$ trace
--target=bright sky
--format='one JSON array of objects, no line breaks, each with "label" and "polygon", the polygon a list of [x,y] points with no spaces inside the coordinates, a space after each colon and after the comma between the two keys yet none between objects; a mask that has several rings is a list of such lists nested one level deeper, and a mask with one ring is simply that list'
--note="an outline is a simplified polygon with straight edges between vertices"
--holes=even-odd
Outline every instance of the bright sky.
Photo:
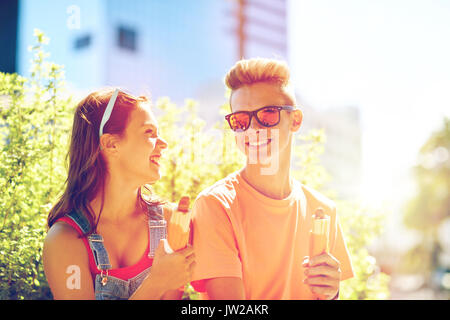
[{"label": "bright sky", "polygon": [[313,107],[322,108],[357,105],[362,111],[363,147],[363,195],[366,200],[373,202],[408,196],[413,189],[407,174],[409,168],[415,164],[418,150],[431,133],[442,126],[444,115],[450,116],[450,0],[290,0],[288,12],[291,16],[291,65],[294,70],[294,80],[302,97]]}]

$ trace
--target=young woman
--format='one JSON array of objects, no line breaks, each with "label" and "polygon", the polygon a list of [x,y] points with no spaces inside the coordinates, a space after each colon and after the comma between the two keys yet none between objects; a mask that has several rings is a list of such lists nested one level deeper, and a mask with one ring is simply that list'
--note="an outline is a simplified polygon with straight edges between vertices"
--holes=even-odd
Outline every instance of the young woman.
[{"label": "young woman", "polygon": [[[135,97],[117,89],[106,89],[89,94],[76,108],[74,117],[70,147],[68,175],[64,193],[51,210],[48,219],[48,233],[44,243],[43,258],[45,274],[55,299],[179,299],[183,293],[178,289],[190,281],[195,261],[192,246],[176,252],[170,252],[163,239],[159,243],[158,232],[165,231],[163,223],[162,228],[150,228],[150,222],[158,223],[168,221],[170,213],[161,202],[150,199],[149,185],[160,179],[160,159],[162,150],[168,146],[159,136],[157,122],[151,110],[149,101],[144,97]],[[152,243],[157,248],[155,253],[150,252]]]}]

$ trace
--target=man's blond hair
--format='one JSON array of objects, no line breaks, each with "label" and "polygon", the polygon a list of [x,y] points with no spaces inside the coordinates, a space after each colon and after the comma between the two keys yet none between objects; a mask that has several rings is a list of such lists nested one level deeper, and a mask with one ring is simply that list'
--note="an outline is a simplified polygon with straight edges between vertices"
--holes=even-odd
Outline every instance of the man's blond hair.
[{"label": "man's blond hair", "polygon": [[278,85],[286,94],[293,103],[295,103],[295,97],[292,86],[290,82],[290,72],[287,64],[285,61],[265,58],[254,58],[250,59],[244,59],[239,61],[230,69],[225,78],[225,84],[232,92],[244,86],[246,86],[261,82],[272,83]]},{"label": "man's blond hair", "polygon": [[287,86],[289,84],[290,76],[290,72],[286,62],[279,60],[263,58],[253,58],[251,59],[246,59],[238,61],[227,74],[225,78],[225,82],[228,88],[235,90],[245,85],[250,85],[259,82],[269,82],[278,84],[283,87]]}]

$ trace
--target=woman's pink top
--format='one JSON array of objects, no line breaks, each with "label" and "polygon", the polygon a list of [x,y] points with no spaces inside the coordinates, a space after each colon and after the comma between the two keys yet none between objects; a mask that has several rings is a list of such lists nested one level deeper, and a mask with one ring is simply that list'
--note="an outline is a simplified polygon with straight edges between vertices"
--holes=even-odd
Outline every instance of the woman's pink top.
[{"label": "woman's pink top", "polygon": [[[137,263],[133,265],[121,268],[112,269],[108,270],[108,274],[115,277],[126,281],[136,276],[143,271],[151,266],[152,266],[153,259],[148,257],[149,249],[148,245],[147,248],[141,259]],[[89,266],[91,274],[93,279],[97,276],[95,275],[100,274],[100,270],[97,268],[91,248],[90,249],[89,241],[80,228],[70,217],[64,216],[56,221],[62,221],[68,224],[74,228],[82,237],[82,239],[88,252],[89,260]]]}]

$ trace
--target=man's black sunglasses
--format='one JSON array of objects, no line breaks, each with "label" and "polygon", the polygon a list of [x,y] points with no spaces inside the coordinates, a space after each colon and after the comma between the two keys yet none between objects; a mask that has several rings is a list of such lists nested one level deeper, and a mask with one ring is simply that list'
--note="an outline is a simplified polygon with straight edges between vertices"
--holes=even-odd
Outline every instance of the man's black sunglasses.
[{"label": "man's black sunglasses", "polygon": [[261,126],[265,127],[272,127],[277,125],[280,121],[280,111],[283,110],[292,111],[296,108],[293,106],[266,106],[253,111],[239,111],[226,115],[225,118],[229,123],[230,127],[233,131],[238,132],[246,131],[250,126],[253,115]]}]

